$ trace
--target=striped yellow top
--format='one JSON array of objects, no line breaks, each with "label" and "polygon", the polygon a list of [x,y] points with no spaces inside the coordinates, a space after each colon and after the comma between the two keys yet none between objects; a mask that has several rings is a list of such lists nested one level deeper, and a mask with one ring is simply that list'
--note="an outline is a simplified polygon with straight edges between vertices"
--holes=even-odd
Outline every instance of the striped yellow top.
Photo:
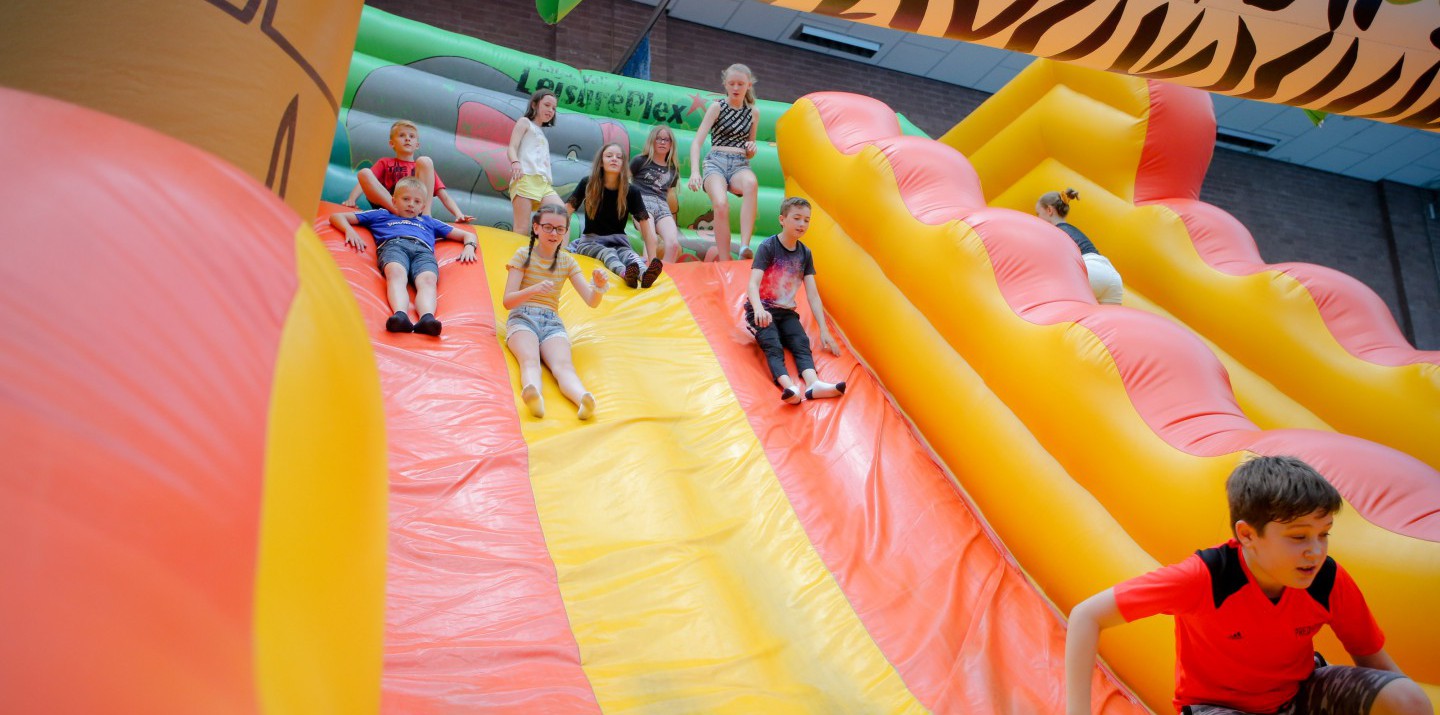
[{"label": "striped yellow top", "polygon": [[558,300],[562,284],[572,275],[580,273],[579,265],[568,251],[560,250],[552,271],[551,266],[552,261],[546,260],[537,255],[525,266],[525,261],[531,250],[529,247],[520,247],[506,265],[510,268],[522,271],[521,290],[550,279],[554,284],[554,289],[533,296],[521,305],[539,305],[558,312]]}]

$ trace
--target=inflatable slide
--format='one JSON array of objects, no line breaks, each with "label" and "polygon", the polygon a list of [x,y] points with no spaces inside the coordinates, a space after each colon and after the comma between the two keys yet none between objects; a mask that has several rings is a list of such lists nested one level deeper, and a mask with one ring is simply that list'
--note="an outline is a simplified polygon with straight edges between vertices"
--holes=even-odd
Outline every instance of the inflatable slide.
[{"label": "inflatable slide", "polygon": [[[749,264],[684,264],[644,292],[618,287],[592,312],[568,290],[561,303],[579,371],[599,400],[597,418],[581,423],[546,374],[547,417],[534,420],[516,396],[517,373],[496,324],[507,259],[524,243],[511,233],[480,229],[481,264],[460,264],[454,242],[441,242],[440,313],[446,324],[442,339],[384,333],[385,297],[372,250],[351,252],[331,228],[320,233],[358,296],[363,319],[372,329],[391,439],[391,530],[383,704],[387,712],[1057,712],[1064,632],[1059,616],[1024,576],[853,353],[819,356],[819,371],[851,382],[845,397],[790,406],[780,402],[757,349],[736,318]],[[1097,713],[1141,712],[1097,669]]]},{"label": "inflatable slide", "polygon": [[[1316,465],[1347,499],[1331,552],[1358,576],[1381,623],[1390,624],[1388,649],[1411,675],[1434,691],[1440,671],[1433,647],[1440,625],[1428,605],[1440,572],[1440,474],[1407,454],[1347,435],[1294,429],[1260,430],[1241,413],[1221,364],[1195,336],[1171,320],[1124,307],[1095,305],[1074,242],[1032,214],[988,206],[979,177],[965,157],[926,139],[901,136],[892,111],[879,102],[849,95],[818,94],[804,99],[781,119],[778,136],[791,193],[809,195],[818,210],[810,235],[820,271],[835,285],[864,286],[864,290],[826,292],[826,305],[851,341],[957,478],[1020,564],[1062,611],[1092,592],[1228,537],[1222,480],[1246,454],[1294,454]],[[1168,627],[1146,631],[1147,622],[1120,629],[1102,643],[1102,652],[1120,677],[1158,711],[1169,701],[1172,684]],[[999,429],[1023,433],[1028,444],[976,459]],[[1325,652],[1342,653],[1331,640]]]}]

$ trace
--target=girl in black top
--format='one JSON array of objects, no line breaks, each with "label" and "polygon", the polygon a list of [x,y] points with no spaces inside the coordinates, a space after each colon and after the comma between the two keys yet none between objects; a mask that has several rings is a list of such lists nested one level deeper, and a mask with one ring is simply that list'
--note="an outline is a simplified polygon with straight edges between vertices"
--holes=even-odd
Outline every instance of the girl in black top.
[{"label": "girl in black top", "polygon": [[[570,211],[580,211],[585,218],[585,225],[581,237],[570,245],[571,252],[599,259],[613,272],[623,277],[628,287],[649,287],[662,272],[662,263],[656,255],[656,243],[652,224],[639,189],[631,181],[630,172],[625,160],[625,151],[618,143],[610,143],[601,148],[594,160],[590,176],[580,180],[567,202]],[[645,251],[644,257],[634,252],[624,231],[627,213],[641,230]]]}]

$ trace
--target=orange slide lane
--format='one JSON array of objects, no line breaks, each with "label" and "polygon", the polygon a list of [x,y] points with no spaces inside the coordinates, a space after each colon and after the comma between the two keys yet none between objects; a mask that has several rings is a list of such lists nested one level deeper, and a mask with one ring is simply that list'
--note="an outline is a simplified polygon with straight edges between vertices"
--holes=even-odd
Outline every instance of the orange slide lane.
[{"label": "orange slide lane", "polygon": [[[712,348],[805,531],[875,642],[917,698],[934,712],[1062,712],[1064,626],[999,545],[956,486],[915,437],[876,380],[847,349],[838,357],[818,351],[815,358],[822,378],[848,380],[847,394],[840,399],[808,401],[798,407],[782,404],[757,346],[742,326],[738,310],[749,274],[748,263],[688,264],[667,271]],[[1095,713],[1143,713],[1098,667],[1093,678]],[[813,343],[818,346],[818,333],[808,308],[802,308]]]},{"label": "orange slide lane", "polygon": [[447,712],[599,712],[557,589],[555,571],[541,531],[529,479],[528,451],[521,434],[483,265],[458,263],[460,244],[446,240],[436,244],[440,270],[438,315],[445,324],[442,338],[384,332],[383,322],[389,311],[369,232],[356,228],[368,244],[364,254],[349,250],[326,219],[341,206],[324,204],[316,227],[357,296],[365,325],[371,330],[385,401],[390,450],[390,524],[382,710],[413,715]]}]

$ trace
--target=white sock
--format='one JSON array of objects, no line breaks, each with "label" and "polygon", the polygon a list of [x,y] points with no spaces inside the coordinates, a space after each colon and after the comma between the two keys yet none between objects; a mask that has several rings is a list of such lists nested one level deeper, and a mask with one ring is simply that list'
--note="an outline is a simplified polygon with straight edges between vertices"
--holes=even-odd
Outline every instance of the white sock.
[{"label": "white sock", "polygon": [[782,401],[792,405],[799,405],[802,401],[801,390],[797,386],[792,386],[783,389],[781,396]]},{"label": "white sock", "polygon": [[543,418],[545,411],[543,397],[537,387],[533,385],[525,385],[522,391],[522,398],[532,415],[537,418]]},{"label": "white sock", "polygon": [[588,420],[592,418],[594,414],[596,406],[596,402],[592,394],[587,392],[581,398],[577,413],[578,420]]},{"label": "white sock", "polygon": [[805,392],[805,398],[810,399],[831,398],[840,396],[845,393],[846,385],[843,381],[833,384],[817,380],[808,387]]}]

